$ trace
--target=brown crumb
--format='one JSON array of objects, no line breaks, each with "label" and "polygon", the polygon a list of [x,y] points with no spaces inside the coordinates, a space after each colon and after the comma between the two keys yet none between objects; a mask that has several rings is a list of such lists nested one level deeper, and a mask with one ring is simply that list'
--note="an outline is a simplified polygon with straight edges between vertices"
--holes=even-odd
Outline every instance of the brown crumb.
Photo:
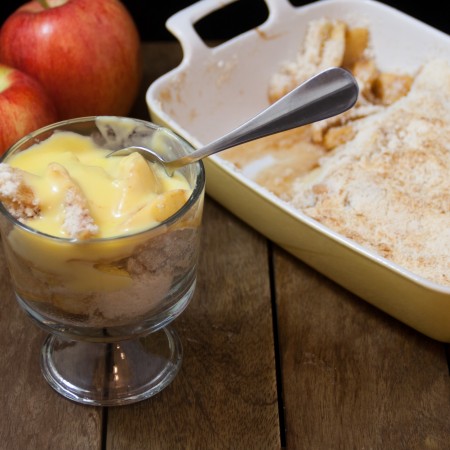
[{"label": "brown crumb", "polygon": [[345,126],[332,127],[327,130],[323,138],[323,144],[326,149],[330,150],[340,145],[341,145],[350,140],[355,136],[356,132],[354,127],[350,125],[343,125]]},{"label": "brown crumb", "polygon": [[26,182],[26,172],[12,167],[6,163],[0,163],[0,200],[11,215],[18,220],[22,220],[34,217],[38,215],[40,210],[39,206],[39,202],[30,186]]},{"label": "brown crumb", "polygon": [[95,236],[98,232],[98,227],[95,223],[93,217],[91,216],[87,200],[79,186],[70,176],[66,169],[58,163],[51,163],[48,167],[49,174],[57,177],[64,183],[66,191],[64,199],[64,208],[65,216],[63,226],[69,237],[80,239],[87,239]]}]

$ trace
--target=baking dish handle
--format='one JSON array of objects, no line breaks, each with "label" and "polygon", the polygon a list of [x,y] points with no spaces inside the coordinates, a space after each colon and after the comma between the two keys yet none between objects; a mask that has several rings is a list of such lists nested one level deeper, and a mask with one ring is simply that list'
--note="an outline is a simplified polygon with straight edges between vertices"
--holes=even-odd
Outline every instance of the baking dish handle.
[{"label": "baking dish handle", "polygon": [[[184,58],[189,61],[193,58],[202,58],[212,51],[199,36],[194,28],[195,23],[217,10],[221,9],[225,6],[239,0],[200,0],[188,7],[172,15],[166,22],[166,27],[178,40],[182,46]],[[264,0],[269,10],[269,18],[275,18],[280,14],[284,14],[286,9],[292,10],[294,8],[288,0]]]},{"label": "baking dish handle", "polygon": [[217,10],[237,0],[201,0],[188,7],[179,11],[170,17],[166,22],[166,27],[178,40],[182,47],[185,60],[191,60],[192,57],[201,58],[211,51],[211,50],[200,37],[194,29],[194,25],[200,20]]}]

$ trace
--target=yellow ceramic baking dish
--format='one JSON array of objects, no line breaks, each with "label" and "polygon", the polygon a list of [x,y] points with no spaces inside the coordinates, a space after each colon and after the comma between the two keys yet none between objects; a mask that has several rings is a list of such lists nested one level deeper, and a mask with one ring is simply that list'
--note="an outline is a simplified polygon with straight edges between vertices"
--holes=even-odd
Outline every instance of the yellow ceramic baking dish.
[{"label": "yellow ceramic baking dish", "polygon": [[[167,23],[168,28],[182,45],[183,59],[180,65],[154,82],[147,91],[146,100],[153,121],[169,127],[196,147],[209,142],[238,125],[268,105],[267,88],[271,76],[281,62],[293,58],[311,20],[323,17],[351,22],[357,20],[369,27],[378,67],[382,70],[413,72],[428,58],[443,56],[450,58],[450,37],[443,33],[403,13],[374,0],[322,0],[300,7],[294,7],[286,0],[266,0],[269,16],[263,24],[216,47],[209,47],[195,31],[195,23],[234,0],[202,0],[172,16]],[[207,193],[247,223],[286,250],[373,305],[428,336],[444,342],[450,342],[450,287],[438,285],[416,275],[333,231],[298,211],[254,182],[216,154],[205,161],[207,176]]]}]

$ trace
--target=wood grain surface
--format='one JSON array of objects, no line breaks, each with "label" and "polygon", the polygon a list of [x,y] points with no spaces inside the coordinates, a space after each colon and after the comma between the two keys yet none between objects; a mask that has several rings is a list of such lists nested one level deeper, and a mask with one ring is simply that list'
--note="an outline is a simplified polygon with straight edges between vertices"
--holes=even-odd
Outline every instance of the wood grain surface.
[{"label": "wood grain surface", "polygon": [[[48,386],[40,372],[40,350],[45,334],[20,310],[12,292],[8,273],[0,253],[0,285],[2,306],[0,310],[0,450],[48,450],[241,449],[439,449],[450,449],[450,384],[445,345],[427,338],[372,307],[271,243],[208,197],[205,203],[197,290],[188,308],[174,323],[183,343],[184,359],[180,373],[170,386],[153,398],[128,406],[105,408],[81,406],[63,398]],[[178,64],[182,54],[177,42],[143,43],[144,76],[139,98],[130,116],[149,119],[144,93],[152,81]]]}]

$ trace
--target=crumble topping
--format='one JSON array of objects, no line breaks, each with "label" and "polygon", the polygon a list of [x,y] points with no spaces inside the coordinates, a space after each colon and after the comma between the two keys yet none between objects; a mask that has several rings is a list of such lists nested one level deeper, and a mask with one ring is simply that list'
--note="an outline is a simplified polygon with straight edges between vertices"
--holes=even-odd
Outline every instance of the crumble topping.
[{"label": "crumble topping", "polygon": [[60,185],[66,190],[63,201],[63,209],[65,214],[63,222],[63,228],[67,235],[72,238],[85,239],[95,236],[98,232],[98,227],[95,223],[89,209],[88,202],[80,187],[71,177],[66,169],[61,165],[57,163],[51,163],[48,167],[47,176],[58,179]]},{"label": "crumble topping", "polygon": [[293,185],[292,205],[322,223],[391,260],[429,279],[445,285],[450,285],[450,185],[450,65],[444,61],[435,61],[426,65],[419,74],[409,94],[385,111],[366,120],[354,138],[319,160],[319,166],[306,176],[298,178]]},{"label": "crumble topping", "polygon": [[[52,176],[57,177],[62,181],[65,187],[66,191],[64,198],[64,208],[65,214],[63,225],[65,231],[70,238],[87,239],[98,233],[98,228],[93,219],[89,210],[87,201],[81,190],[68,173],[64,167],[53,162],[49,167],[48,173]],[[40,211],[40,203],[33,190],[27,182],[27,177],[34,176],[20,169],[12,167],[6,163],[0,163],[0,200],[5,206],[9,213],[18,220],[22,221],[33,218],[39,215]]]},{"label": "crumble topping", "polygon": [[306,126],[236,147],[223,153],[222,157],[255,181],[299,210],[332,229],[411,271],[439,284],[450,286],[450,65],[446,60],[427,61],[415,74],[381,72],[377,67],[370,43],[368,28],[351,28],[340,21],[318,19],[310,22],[305,39],[294,61],[286,62],[275,72],[268,88],[269,101],[274,101],[316,73],[330,66],[340,66],[352,72],[359,85],[361,95],[353,108],[337,116]]},{"label": "crumble topping", "polygon": [[39,202],[30,186],[26,182],[26,178],[28,174],[21,170],[10,166],[8,164],[2,163],[0,166],[0,200],[11,215],[16,219],[21,220],[34,217],[39,214]]}]

